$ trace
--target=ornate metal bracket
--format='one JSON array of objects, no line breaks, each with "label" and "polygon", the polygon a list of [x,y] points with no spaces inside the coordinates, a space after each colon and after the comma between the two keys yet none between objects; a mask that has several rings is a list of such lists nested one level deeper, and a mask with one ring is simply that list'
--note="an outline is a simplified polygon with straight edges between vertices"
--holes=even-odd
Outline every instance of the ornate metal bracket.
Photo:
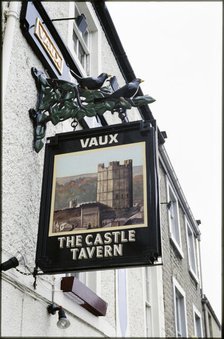
[{"label": "ornate metal bracket", "polygon": [[36,83],[38,94],[36,109],[30,109],[29,114],[34,126],[34,148],[36,152],[40,151],[44,145],[43,141],[46,131],[46,124],[50,121],[55,125],[62,121],[66,120],[70,118],[77,122],[85,116],[90,117],[104,114],[106,111],[117,112],[121,120],[125,122],[126,110],[129,109],[151,103],[156,100],[149,96],[140,96],[132,98],[110,98],[110,95],[114,92],[111,86],[106,86],[96,90],[90,90],[81,88],[80,86],[74,83],[62,80],[47,78],[44,72],[33,67],[31,71]]}]

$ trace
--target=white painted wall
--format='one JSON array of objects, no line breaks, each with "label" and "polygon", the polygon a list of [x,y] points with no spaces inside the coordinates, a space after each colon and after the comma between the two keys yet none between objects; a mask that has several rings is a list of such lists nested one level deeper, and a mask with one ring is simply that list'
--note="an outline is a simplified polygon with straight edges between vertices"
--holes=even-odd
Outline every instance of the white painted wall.
[{"label": "white painted wall", "polygon": [[[7,60],[3,59],[9,69],[4,74],[5,93],[2,120],[3,124],[2,135],[2,255],[2,262],[13,256],[18,250],[24,255],[26,264],[32,273],[35,265],[35,256],[39,214],[44,154],[44,149],[37,154],[32,148],[33,134],[33,127],[28,114],[29,109],[35,107],[37,96],[37,92],[34,80],[31,75],[31,66],[43,70],[43,66],[35,55],[22,34],[18,18],[13,17],[13,25],[9,27],[9,20],[6,24],[5,33],[8,28],[11,46]],[[34,291],[33,284],[34,280],[32,275],[24,275],[13,269],[2,273],[2,303],[1,314],[2,336],[31,337],[35,336],[52,337],[77,337],[84,336],[91,337],[116,336],[116,275],[114,269],[96,273],[96,291],[108,304],[108,309],[105,317],[96,317],[65,296],[60,289],[60,283],[61,275],[50,276],[46,275],[37,277],[37,286]],[[129,332],[129,336],[144,336],[145,325],[143,316],[144,306],[142,290],[143,280],[141,268],[127,270],[127,299]],[[115,62],[114,57],[102,31],[99,31],[99,40],[102,44],[98,55],[101,62],[99,69],[117,76],[120,85],[124,84],[121,74]],[[70,327],[64,331],[56,327],[57,316],[47,315],[47,306],[52,300],[52,286],[54,282],[55,290],[54,302],[63,306],[71,323]],[[69,2],[42,2],[51,18],[69,17]],[[50,122],[47,127],[47,137],[61,132],[71,131],[70,120],[53,126]],[[64,21],[56,24],[64,40],[67,41],[68,22]],[[120,122],[115,115],[107,114],[109,123],[116,123]],[[139,115],[134,112],[130,113],[131,119],[139,119]],[[19,266],[20,270],[28,274],[30,272],[23,266]],[[18,1],[17,8],[19,14],[22,3]],[[3,46],[7,45],[5,40]],[[162,280],[158,280],[160,285]]]}]

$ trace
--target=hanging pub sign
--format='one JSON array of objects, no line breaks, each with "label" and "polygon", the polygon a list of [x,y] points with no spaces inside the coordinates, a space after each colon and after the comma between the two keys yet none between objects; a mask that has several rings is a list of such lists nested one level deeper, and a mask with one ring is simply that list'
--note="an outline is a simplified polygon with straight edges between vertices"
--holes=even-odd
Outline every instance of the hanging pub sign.
[{"label": "hanging pub sign", "polygon": [[36,266],[44,273],[62,273],[72,271],[126,267],[153,264],[161,254],[158,193],[158,180],[155,130],[149,123],[139,122],[133,122],[128,124],[113,125],[105,128],[100,127],[86,131],[78,131],[61,134],[48,138],[45,151],[45,158],[36,261]]}]

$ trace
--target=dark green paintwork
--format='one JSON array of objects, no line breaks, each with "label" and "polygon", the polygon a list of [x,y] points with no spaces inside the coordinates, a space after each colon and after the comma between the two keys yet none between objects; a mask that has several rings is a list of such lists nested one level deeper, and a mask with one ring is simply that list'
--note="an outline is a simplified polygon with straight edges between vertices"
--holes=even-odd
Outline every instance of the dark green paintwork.
[{"label": "dark green paintwork", "polygon": [[[86,116],[91,117],[104,114],[107,111],[122,113],[127,109],[151,103],[155,101],[151,96],[140,96],[132,98],[106,99],[113,91],[110,86],[101,88],[100,90],[89,90],[80,88],[77,84],[62,80],[47,78],[44,72],[39,71],[35,68],[32,68],[32,74],[35,79],[38,91],[38,98],[36,106],[36,109],[30,109],[29,113],[34,125],[34,148],[36,152],[40,151],[44,145],[43,140],[45,136],[47,122],[50,121],[55,125],[62,121],[72,118],[74,120],[78,121]],[[95,100],[100,98],[106,98],[101,102],[95,102]]]}]

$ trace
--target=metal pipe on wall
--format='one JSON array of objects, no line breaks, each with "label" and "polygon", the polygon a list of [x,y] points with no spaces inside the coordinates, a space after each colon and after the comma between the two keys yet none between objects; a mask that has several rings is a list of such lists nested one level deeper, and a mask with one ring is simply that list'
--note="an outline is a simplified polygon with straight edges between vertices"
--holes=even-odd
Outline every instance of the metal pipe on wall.
[{"label": "metal pipe on wall", "polygon": [[3,41],[2,58],[2,101],[4,105],[4,101],[7,85],[9,72],[12,48],[13,48],[13,41],[15,36],[14,33],[16,23],[19,19],[19,6],[20,2],[16,1],[9,1],[9,6],[5,13],[7,18]]}]

